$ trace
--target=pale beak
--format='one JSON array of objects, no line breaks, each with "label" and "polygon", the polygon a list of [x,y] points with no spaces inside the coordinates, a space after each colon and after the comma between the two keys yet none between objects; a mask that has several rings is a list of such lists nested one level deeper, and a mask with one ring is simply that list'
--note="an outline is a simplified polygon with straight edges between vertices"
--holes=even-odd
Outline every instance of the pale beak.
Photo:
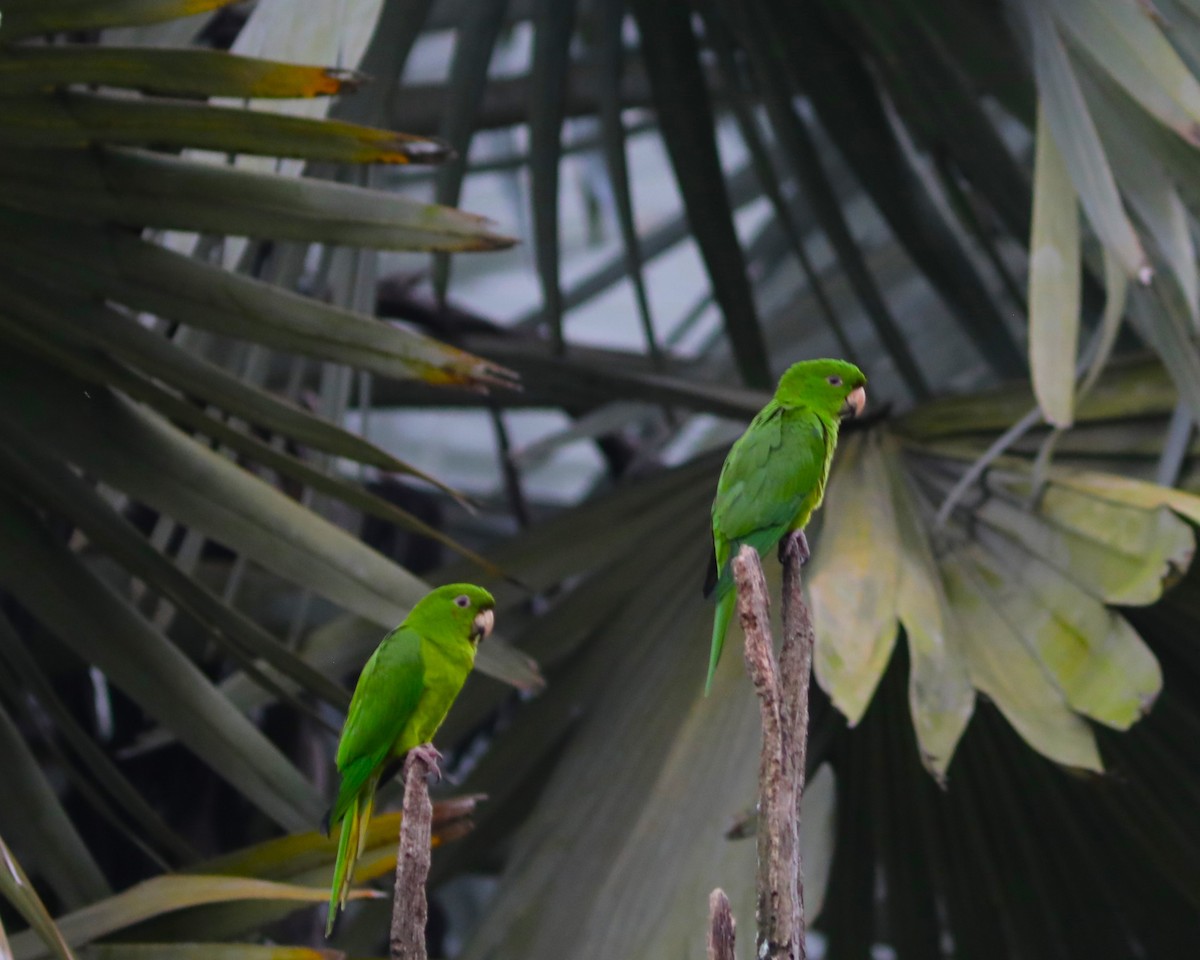
[{"label": "pale beak", "polygon": [[472,643],[477,644],[483,639],[487,638],[493,630],[495,618],[493,609],[483,609],[475,617],[473,621],[471,635]]},{"label": "pale beak", "polygon": [[852,391],[847,397],[842,407],[839,412],[842,417],[856,417],[861,415],[866,403],[866,396],[864,386],[859,386]]}]

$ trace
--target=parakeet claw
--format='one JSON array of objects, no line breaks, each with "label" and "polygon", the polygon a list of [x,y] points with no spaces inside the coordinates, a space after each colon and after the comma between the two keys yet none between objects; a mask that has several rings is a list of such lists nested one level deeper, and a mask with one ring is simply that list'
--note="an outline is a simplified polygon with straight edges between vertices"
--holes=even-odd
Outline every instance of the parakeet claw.
[{"label": "parakeet claw", "polygon": [[419,756],[430,769],[437,781],[443,779],[439,764],[442,754],[430,743],[425,743],[410,749],[405,760],[404,769],[406,778],[408,769],[415,757]]},{"label": "parakeet claw", "polygon": [[779,559],[781,563],[785,562],[790,558],[795,560],[801,566],[805,565],[810,558],[810,552],[804,530],[798,530],[785,535],[779,542]]}]

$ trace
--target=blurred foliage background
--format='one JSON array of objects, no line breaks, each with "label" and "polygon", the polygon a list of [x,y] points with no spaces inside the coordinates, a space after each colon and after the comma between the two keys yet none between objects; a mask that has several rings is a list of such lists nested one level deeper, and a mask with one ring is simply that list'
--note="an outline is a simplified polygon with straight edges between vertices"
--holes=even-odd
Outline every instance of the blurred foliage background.
[{"label": "blurred foliage background", "polygon": [[[701,956],[710,888],[725,887],[744,932],[752,927],[758,711],[738,657],[726,657],[711,698],[701,697],[711,610],[701,599],[711,495],[723,453],[791,361],[844,355],[868,372],[872,415],[846,431],[806,576],[819,628],[804,841],[813,957],[1189,957],[1200,930],[1199,573],[1189,572],[1200,515],[1197,215],[1200,202],[1200,5],[1190,0],[739,0],[341,0],[5,0],[0,15],[0,957],[296,957],[381,954],[391,899],[362,895],[327,946],[319,937],[332,845],[314,832],[333,788],[331,753],[357,668],[429,584],[471,578],[497,592],[499,629],[438,739],[452,776],[439,787],[432,955],[482,958]],[[397,819],[374,824],[364,881],[391,877]]]}]

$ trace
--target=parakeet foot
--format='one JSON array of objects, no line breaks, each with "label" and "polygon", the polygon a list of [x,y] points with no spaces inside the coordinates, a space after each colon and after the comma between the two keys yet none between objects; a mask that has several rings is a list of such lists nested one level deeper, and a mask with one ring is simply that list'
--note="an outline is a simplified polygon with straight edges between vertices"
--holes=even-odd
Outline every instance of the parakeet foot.
[{"label": "parakeet foot", "polygon": [[439,763],[443,755],[430,743],[425,743],[410,749],[405,760],[404,767],[405,778],[413,758],[419,756],[430,769],[436,780],[440,781],[442,777]]},{"label": "parakeet foot", "polygon": [[786,535],[779,541],[779,559],[781,563],[786,562],[789,558],[795,560],[801,566],[805,565],[810,558],[810,552],[804,530],[797,530]]}]

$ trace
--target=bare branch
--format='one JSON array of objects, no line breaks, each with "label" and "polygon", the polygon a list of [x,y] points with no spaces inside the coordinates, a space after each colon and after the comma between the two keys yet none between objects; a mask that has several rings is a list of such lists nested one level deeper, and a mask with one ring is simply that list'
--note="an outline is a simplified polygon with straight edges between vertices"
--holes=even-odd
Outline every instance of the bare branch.
[{"label": "bare branch", "polygon": [[[759,698],[762,729],[759,794],[756,828],[758,863],[756,953],[757,960],[806,960],[802,865],[799,844],[800,805],[805,779],[809,704],[808,695],[815,635],[809,610],[803,596],[800,570],[809,553],[802,532],[783,538],[779,551],[784,570],[783,601],[784,638],[777,662],[770,626],[768,594],[758,552],[750,546],[742,546],[732,563],[739,617],[745,636],[745,662]],[[711,893],[708,939],[708,960],[734,960],[733,920],[725,893],[718,888]]]},{"label": "bare branch", "polygon": [[799,882],[799,852],[797,816],[799,797],[795,776],[795,762],[791,754],[792,729],[784,726],[785,708],[770,629],[767,591],[758,554],[752,547],[743,546],[732,563],[737,586],[738,612],[745,635],[745,658],[748,671],[759,696],[763,735],[760,771],[759,818],[757,833],[758,867],[757,892],[757,957],[761,960],[803,960],[805,955]]},{"label": "bare branch", "polygon": [[432,807],[429,797],[427,779],[431,769],[426,754],[413,750],[405,761],[406,781],[397,866],[390,943],[390,960],[427,960],[425,938],[428,910],[425,887],[430,868]]},{"label": "bare branch", "polygon": [[[801,818],[802,797],[806,779],[807,747],[809,723],[809,691],[815,641],[815,633],[809,609],[803,595],[801,577],[802,558],[795,539],[789,535],[781,544],[780,557],[783,567],[782,608],[784,635],[780,652],[780,673],[782,692],[782,720],[787,746],[788,778],[794,785],[796,800],[796,828],[798,837]],[[803,862],[797,854],[797,878],[800,932],[800,958],[805,956],[804,930],[805,926],[803,891]]]},{"label": "bare branch", "polygon": [[736,924],[731,912],[729,900],[722,889],[718,888],[712,891],[709,898],[710,924],[708,935],[708,960],[735,960],[735,932]]}]

